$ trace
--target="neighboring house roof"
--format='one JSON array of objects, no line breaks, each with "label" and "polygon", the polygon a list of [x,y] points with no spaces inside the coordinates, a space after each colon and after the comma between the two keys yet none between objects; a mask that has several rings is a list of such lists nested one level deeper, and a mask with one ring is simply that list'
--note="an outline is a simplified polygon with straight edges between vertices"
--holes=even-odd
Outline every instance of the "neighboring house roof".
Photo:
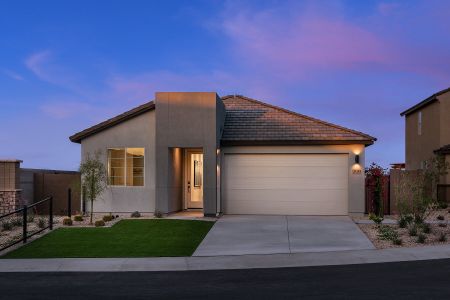
[{"label": "neighboring house roof", "polygon": [[[222,97],[226,112],[225,123],[221,141],[223,145],[244,145],[271,144],[275,145],[314,144],[342,144],[357,143],[371,145],[377,139],[369,135],[316,119],[256,100],[238,95]],[[69,138],[73,142],[81,143],[82,139],[125,121],[155,108],[154,100],[115,117],[107,120],[73,135]]]},{"label": "neighboring house roof", "polygon": [[146,103],[105,121],[93,126],[88,128],[69,137],[70,141],[78,143],[81,143],[81,140],[96,133],[118,124],[142,114],[155,108],[154,100]]},{"label": "neighboring house roof", "polygon": [[437,100],[437,97],[450,91],[450,87],[446,89],[442,90],[434,94],[417,104],[406,110],[399,115],[404,116],[405,116],[410,114],[432,103]]},{"label": "neighboring house roof", "polygon": [[446,145],[436,150],[434,150],[435,155],[436,154],[445,155],[450,154],[450,144],[449,144],[447,145]]},{"label": "neighboring house roof", "polygon": [[224,128],[221,141],[223,145],[230,145],[247,144],[251,145],[260,144],[272,144],[277,145],[284,144],[326,144],[359,143],[369,145],[376,141],[376,138],[363,133],[316,119],[250,98],[236,95],[222,97],[226,110],[226,115]]}]

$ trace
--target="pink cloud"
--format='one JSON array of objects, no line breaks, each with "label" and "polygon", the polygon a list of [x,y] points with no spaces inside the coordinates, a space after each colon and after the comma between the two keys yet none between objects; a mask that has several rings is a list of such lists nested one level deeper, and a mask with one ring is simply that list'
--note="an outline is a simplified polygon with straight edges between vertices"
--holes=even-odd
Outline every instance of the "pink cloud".
[{"label": "pink cloud", "polygon": [[51,53],[48,49],[43,51],[37,52],[31,55],[25,60],[25,64],[27,68],[39,78],[39,79],[47,81],[52,81],[46,70],[46,65],[50,59],[51,57]]},{"label": "pink cloud", "polygon": [[2,70],[4,74],[12,79],[19,81],[23,81],[25,79],[22,76],[17,73],[10,70],[4,69]]}]

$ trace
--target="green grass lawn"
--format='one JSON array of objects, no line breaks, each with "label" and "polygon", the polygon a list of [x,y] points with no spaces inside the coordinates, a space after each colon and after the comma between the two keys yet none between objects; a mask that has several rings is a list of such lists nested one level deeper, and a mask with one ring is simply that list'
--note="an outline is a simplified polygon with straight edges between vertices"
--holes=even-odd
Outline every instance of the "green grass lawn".
[{"label": "green grass lawn", "polygon": [[201,221],[152,219],[150,220],[122,220],[110,228],[60,228],[16,250],[7,254],[2,258],[53,258],[76,257],[148,257],[171,256],[191,256],[215,222]]}]

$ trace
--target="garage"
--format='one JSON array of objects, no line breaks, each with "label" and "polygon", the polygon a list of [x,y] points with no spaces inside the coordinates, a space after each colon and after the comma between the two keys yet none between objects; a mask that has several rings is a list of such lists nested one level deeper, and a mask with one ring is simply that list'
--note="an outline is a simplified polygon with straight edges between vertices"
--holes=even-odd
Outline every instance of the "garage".
[{"label": "garage", "polygon": [[348,215],[348,154],[270,154],[226,154],[222,165],[223,187],[222,202],[224,214],[255,214],[278,215]]}]

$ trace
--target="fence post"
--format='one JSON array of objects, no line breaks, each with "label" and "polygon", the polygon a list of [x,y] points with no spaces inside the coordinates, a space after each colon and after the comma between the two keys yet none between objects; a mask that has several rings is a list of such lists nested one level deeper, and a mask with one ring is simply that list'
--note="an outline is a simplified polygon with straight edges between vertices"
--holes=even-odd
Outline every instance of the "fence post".
[{"label": "fence post", "polygon": [[25,244],[27,241],[27,205],[24,205],[23,208],[23,219],[22,223],[23,227],[23,243]]},{"label": "fence post", "polygon": [[49,199],[49,229],[52,230],[53,228],[53,208],[52,201],[53,203],[53,198],[52,195]]},{"label": "fence post", "polygon": [[68,191],[68,217],[71,218],[71,188],[69,188]]}]

